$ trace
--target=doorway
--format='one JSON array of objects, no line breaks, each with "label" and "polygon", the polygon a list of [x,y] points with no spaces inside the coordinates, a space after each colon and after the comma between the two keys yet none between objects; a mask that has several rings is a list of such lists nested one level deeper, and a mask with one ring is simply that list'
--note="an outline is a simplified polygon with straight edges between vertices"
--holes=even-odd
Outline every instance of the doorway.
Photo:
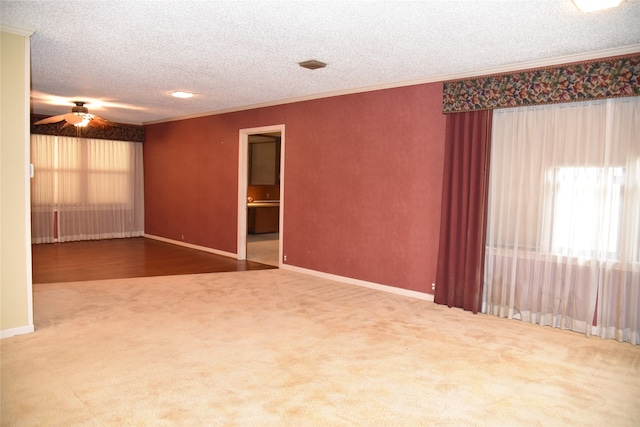
[{"label": "doorway", "polygon": [[285,125],[281,124],[255,128],[241,129],[239,133],[238,198],[238,216],[237,255],[239,260],[245,259],[280,267],[282,262],[282,246],[284,230],[283,223],[284,199]]}]

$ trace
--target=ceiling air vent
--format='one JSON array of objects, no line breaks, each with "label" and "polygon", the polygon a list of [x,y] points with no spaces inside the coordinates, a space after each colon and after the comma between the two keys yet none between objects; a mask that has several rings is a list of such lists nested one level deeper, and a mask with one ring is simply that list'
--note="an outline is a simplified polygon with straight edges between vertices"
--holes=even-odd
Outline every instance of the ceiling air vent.
[{"label": "ceiling air vent", "polygon": [[300,62],[299,64],[301,67],[313,70],[321,68],[324,68],[327,64],[324,63],[316,60],[307,60],[309,61]]}]

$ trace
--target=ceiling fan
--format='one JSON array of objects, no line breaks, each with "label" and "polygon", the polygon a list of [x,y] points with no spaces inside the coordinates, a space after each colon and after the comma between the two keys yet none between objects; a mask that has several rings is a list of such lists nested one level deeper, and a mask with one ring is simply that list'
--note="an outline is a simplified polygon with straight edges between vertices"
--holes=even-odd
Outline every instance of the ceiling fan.
[{"label": "ceiling fan", "polygon": [[34,123],[34,125],[38,125],[56,123],[64,120],[66,122],[62,127],[62,129],[69,126],[84,127],[88,126],[103,129],[109,127],[116,126],[115,123],[108,120],[88,113],[88,109],[84,106],[85,102],[83,101],[73,101],[76,106],[72,108],[72,112],[65,114],[51,117],[40,120]]}]

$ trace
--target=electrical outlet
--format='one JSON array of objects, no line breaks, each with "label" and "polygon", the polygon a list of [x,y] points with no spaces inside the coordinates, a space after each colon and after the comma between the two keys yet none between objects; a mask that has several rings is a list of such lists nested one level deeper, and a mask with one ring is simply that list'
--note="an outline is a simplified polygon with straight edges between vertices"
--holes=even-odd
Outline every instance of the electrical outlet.
[{"label": "electrical outlet", "polygon": [[434,284],[436,283],[432,283],[432,290],[435,290],[436,285]]},{"label": "electrical outlet", "polygon": [[181,240],[184,240],[184,235],[181,235]]},{"label": "electrical outlet", "polygon": [[283,261],[286,262],[287,261],[287,257],[285,254],[283,257]]}]

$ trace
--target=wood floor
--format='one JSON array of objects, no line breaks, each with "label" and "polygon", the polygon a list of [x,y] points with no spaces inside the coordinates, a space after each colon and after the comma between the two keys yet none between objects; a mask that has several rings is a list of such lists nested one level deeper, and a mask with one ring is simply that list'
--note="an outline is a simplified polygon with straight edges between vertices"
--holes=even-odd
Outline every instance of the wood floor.
[{"label": "wood floor", "polygon": [[187,274],[271,269],[276,267],[251,261],[239,261],[232,258],[209,253],[156,240],[140,237],[132,238],[32,245],[33,284],[46,283],[80,281]]}]

